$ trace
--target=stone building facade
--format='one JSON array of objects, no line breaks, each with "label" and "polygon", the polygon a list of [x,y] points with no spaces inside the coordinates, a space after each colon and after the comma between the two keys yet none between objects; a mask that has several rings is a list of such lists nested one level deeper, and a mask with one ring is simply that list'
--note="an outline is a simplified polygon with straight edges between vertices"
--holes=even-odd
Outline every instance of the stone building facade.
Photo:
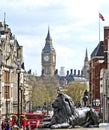
[{"label": "stone building facade", "polygon": [[103,122],[109,122],[109,113],[108,115],[109,111],[109,75],[108,77],[109,73],[109,27],[107,26],[105,27],[104,28],[104,41],[100,41],[96,48],[93,51],[91,55],[91,59],[89,63],[89,78],[90,76],[89,83],[89,89],[90,93],[89,97],[90,99],[90,103],[93,103],[93,100],[99,99],[100,103],[100,107],[103,108]]},{"label": "stone building facade", "polygon": [[[21,74],[22,79],[20,79],[20,89],[23,91],[23,88],[22,89],[23,83],[23,72],[22,74],[21,70],[23,70],[21,66],[23,62],[23,50],[22,45],[21,47],[16,39],[15,35],[12,34],[11,30],[8,25],[7,25],[5,21],[3,22],[4,23],[0,22],[0,114],[7,116],[9,114],[13,113],[17,113],[18,105],[18,75],[17,70],[20,69]],[[21,93],[21,90],[20,92],[20,96],[23,92]]]}]

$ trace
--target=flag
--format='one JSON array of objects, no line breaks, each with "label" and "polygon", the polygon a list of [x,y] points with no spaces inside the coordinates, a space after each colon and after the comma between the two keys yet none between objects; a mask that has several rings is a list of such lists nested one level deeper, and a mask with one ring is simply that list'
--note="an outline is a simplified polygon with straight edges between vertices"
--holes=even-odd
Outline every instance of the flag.
[{"label": "flag", "polygon": [[99,18],[103,21],[105,21],[105,20],[102,14],[100,12],[99,14]]}]

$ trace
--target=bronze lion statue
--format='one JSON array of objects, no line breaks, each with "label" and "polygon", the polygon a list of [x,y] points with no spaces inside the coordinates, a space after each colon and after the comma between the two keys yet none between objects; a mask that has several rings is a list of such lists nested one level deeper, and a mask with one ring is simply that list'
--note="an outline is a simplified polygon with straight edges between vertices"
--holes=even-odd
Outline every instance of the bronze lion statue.
[{"label": "bronze lion statue", "polygon": [[83,127],[87,127],[94,126],[98,127],[99,123],[99,114],[92,108],[86,107],[80,108],[76,108],[73,101],[69,96],[62,92],[59,92],[58,95],[54,101],[53,100],[52,106],[54,110],[53,113],[54,111],[54,113],[50,120],[47,123],[47,120],[42,122],[39,127],[40,128],[54,128],[52,129],[61,128],[73,128],[77,126]]}]

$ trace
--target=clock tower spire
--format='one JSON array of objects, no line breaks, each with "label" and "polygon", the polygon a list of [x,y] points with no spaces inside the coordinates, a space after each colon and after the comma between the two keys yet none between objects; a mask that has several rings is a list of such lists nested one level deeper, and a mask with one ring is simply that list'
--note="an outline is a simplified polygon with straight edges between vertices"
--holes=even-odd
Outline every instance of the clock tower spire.
[{"label": "clock tower spire", "polygon": [[48,33],[46,39],[46,45],[47,43],[52,44],[52,39],[50,35],[49,26],[48,29]]},{"label": "clock tower spire", "polygon": [[56,53],[52,43],[52,39],[50,35],[50,31],[48,26],[48,31],[47,36],[45,40],[45,45],[43,49],[42,50],[41,59],[42,57],[41,63],[42,61],[42,71],[45,75],[46,76],[54,76],[54,74],[56,63]]}]

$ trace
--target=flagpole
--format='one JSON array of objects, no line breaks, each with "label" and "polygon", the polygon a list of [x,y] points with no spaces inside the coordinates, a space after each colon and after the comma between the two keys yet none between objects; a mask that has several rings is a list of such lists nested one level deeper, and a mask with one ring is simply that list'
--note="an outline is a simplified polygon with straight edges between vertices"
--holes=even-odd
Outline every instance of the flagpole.
[{"label": "flagpole", "polygon": [[101,39],[100,38],[100,30],[101,32],[100,27],[100,18],[102,21],[106,21],[105,20],[102,14],[99,12],[99,43]]},{"label": "flagpole", "polygon": [[100,16],[99,18],[99,44],[100,42]]}]

